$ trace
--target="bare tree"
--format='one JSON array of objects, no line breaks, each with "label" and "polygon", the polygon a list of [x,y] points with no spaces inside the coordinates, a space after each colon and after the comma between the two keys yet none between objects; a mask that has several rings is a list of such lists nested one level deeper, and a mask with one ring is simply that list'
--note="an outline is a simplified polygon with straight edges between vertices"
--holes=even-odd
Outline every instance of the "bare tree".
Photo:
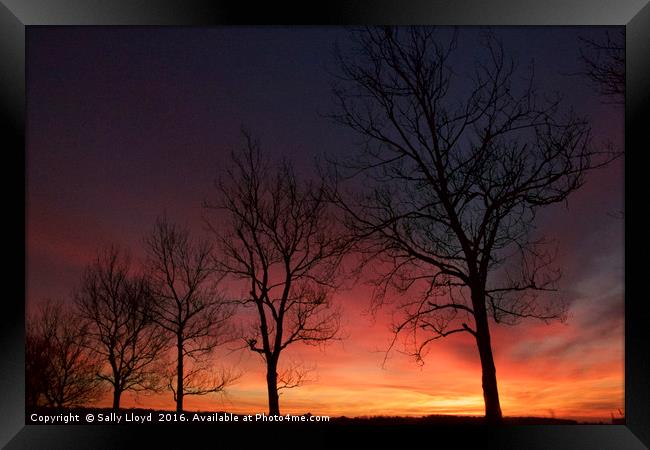
[{"label": "bare tree", "polygon": [[257,141],[244,131],[245,145],[241,152],[232,152],[232,164],[227,170],[227,178],[217,183],[218,199],[217,203],[206,203],[206,208],[215,212],[225,223],[211,221],[210,226],[218,240],[223,258],[218,262],[222,271],[247,285],[241,304],[254,308],[256,319],[245,339],[248,348],[262,357],[266,364],[269,413],[279,415],[279,400],[278,389],[296,387],[306,379],[304,367],[293,366],[277,374],[280,355],[289,345],[299,342],[312,345],[322,344],[336,337],[339,330],[339,310],[332,304],[331,295],[336,288],[341,259],[345,251],[345,241],[337,235],[336,226],[326,201],[323,186],[310,182],[301,183],[296,178],[290,164],[285,162],[278,168],[272,167],[263,156]]},{"label": "bare tree", "polygon": [[27,410],[32,410],[43,404],[45,400],[46,384],[47,380],[45,375],[48,373],[50,343],[48,342],[42,329],[42,318],[35,314],[27,317],[26,324],[25,349],[25,402]]},{"label": "bare tree", "polygon": [[103,392],[100,381],[95,377],[101,363],[87,348],[88,341],[87,324],[73,313],[62,301],[48,301],[36,313],[28,317],[26,331],[26,369],[28,406],[35,407],[44,405],[57,408],[82,406],[98,400]]},{"label": "bare tree", "polygon": [[130,257],[114,245],[99,251],[95,261],[87,267],[83,275],[81,286],[75,297],[76,304],[81,316],[89,322],[88,333],[90,348],[104,360],[105,366],[98,374],[99,378],[110,384],[113,390],[113,409],[119,410],[122,393],[129,390],[137,392],[158,390],[160,382],[160,356],[166,344],[166,336],[160,333],[151,318],[150,311],[152,300],[147,283],[143,277],[131,275]]},{"label": "bare tree", "polygon": [[584,75],[591,80],[600,94],[610,99],[615,103],[624,103],[625,97],[625,31],[621,26],[621,30],[615,34],[611,34],[606,32],[603,39],[596,39],[580,38],[585,47],[581,50],[581,57],[584,67]]},{"label": "bare tree", "polygon": [[218,280],[212,262],[212,247],[205,242],[196,242],[191,239],[188,231],[170,223],[164,217],[158,219],[152,232],[146,239],[150,285],[154,299],[151,310],[153,319],[160,328],[172,336],[175,349],[175,369],[168,382],[176,404],[177,411],[183,411],[183,398],[188,395],[202,395],[221,392],[239,376],[229,369],[216,370],[210,367],[211,362],[209,358],[215,349],[231,339],[230,320],[235,311],[217,289]]},{"label": "bare tree", "polygon": [[433,28],[414,27],[406,29],[370,28],[352,32],[354,50],[347,57],[339,51],[341,70],[334,92],[339,105],[333,119],[357,132],[363,139],[359,157],[334,165],[336,177],[356,177],[357,196],[335,190],[335,198],[346,214],[346,223],[359,239],[367,261],[378,262],[374,302],[379,305],[396,295],[401,318],[395,325],[395,336],[407,331],[413,354],[420,362],[431,341],[457,333],[468,333],[475,339],[481,363],[486,420],[499,421],[502,416],[490,335],[489,318],[496,323],[515,323],[524,318],[536,318],[546,321],[565,317],[566,304],[539,292],[555,290],[560,273],[552,266],[553,254],[546,242],[532,238],[535,215],[540,208],[563,201],[583,184],[585,172],[609,162],[614,156],[592,150],[588,122],[568,112],[563,114],[559,99],[538,100],[532,75],[522,82],[515,64],[505,56],[503,46],[490,34],[484,35],[484,52],[467,79],[456,73],[452,64],[457,35],[448,30],[441,33]]}]

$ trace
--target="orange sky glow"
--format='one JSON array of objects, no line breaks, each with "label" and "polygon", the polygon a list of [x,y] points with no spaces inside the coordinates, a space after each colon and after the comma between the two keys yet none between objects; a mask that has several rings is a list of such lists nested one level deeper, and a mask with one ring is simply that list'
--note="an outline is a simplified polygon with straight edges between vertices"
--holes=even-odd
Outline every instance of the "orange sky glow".
[{"label": "orange sky glow", "polygon": [[[283,391],[280,398],[282,413],[304,413],[353,416],[391,415],[416,416],[435,414],[483,415],[480,365],[474,343],[469,335],[448,338],[435,343],[421,367],[410,357],[393,351],[382,368],[385,352],[390,338],[387,321],[374,320],[355,311],[348,316],[348,339],[328,345],[323,349],[302,346],[283,355],[286,361],[316,362],[316,371],[311,382],[300,388]],[[581,340],[571,319],[565,324],[531,324],[514,327],[493,327],[493,341],[503,415],[573,418],[587,421],[605,419],[623,409],[624,395],[622,321],[609,338],[591,342],[579,348],[569,348],[568,344]],[[222,396],[186,398],[186,410],[220,410],[238,413],[254,413],[267,411],[264,364],[256,355],[242,353],[223,358],[223,364],[233,363],[246,373]],[[135,398],[132,394],[125,395],[123,406],[173,409],[173,404],[170,393]],[[574,309],[587,308],[589,302],[585,300]],[[103,406],[111,406],[108,395]]]},{"label": "orange sky glow", "polygon": [[[549,233],[562,229],[558,237],[562,250],[558,263],[565,271],[565,288],[573,298],[566,323],[525,321],[515,326],[490,324],[501,404],[505,416],[528,416],[570,418],[586,421],[608,421],[624,411],[624,326],[622,270],[622,220],[612,218],[608,224],[581,236],[578,222],[599,206],[597,198],[605,191],[619,187],[616,178],[621,166],[598,173],[576,196],[577,200],[570,209],[558,208],[548,213],[545,226]],[[469,334],[454,335],[434,342],[420,367],[413,358],[401,352],[404,348],[401,339],[387,358],[385,352],[391,340],[391,308],[380,309],[374,316],[368,313],[371,288],[360,282],[355,287],[336,294],[336,303],[343,307],[342,339],[320,348],[294,344],[283,353],[280,363],[304,363],[315,368],[309,382],[299,388],[281,391],[280,400],[281,413],[307,413],[337,416],[371,416],[382,415],[421,416],[433,414],[483,415],[480,361],[475,344]],[[242,377],[223,394],[185,398],[185,410],[224,411],[239,413],[267,412],[264,363],[258,356],[245,350],[230,351],[225,347],[215,358],[215,366],[231,366],[242,372]],[[93,246],[81,233],[71,242],[55,238],[69,219],[52,214],[45,228],[36,221],[28,231],[28,255],[76,275],[93,256]],[[174,410],[171,392],[148,395],[125,392],[122,407],[139,407]],[[47,293],[28,278],[28,307]],[[108,393],[99,406],[111,406],[111,399]]]}]

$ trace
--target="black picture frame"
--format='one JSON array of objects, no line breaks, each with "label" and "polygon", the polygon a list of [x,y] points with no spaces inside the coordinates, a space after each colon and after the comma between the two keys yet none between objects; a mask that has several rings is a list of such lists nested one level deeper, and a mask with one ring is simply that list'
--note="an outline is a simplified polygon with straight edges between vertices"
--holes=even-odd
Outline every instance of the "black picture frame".
[{"label": "black picture frame", "polygon": [[[412,439],[422,440],[423,444],[441,447],[445,439],[452,439],[453,447],[551,449],[640,449],[650,447],[650,329],[645,294],[630,295],[639,277],[632,276],[644,267],[633,268],[627,261],[635,260],[630,250],[640,251],[630,230],[631,171],[639,170],[640,153],[650,147],[647,131],[650,90],[650,4],[645,0],[590,1],[584,0],[503,0],[493,1],[467,0],[462,2],[417,0],[409,3],[388,0],[309,2],[288,7],[269,2],[264,6],[241,1],[169,0],[138,1],[134,0],[1,0],[0,5],[0,59],[2,66],[0,88],[4,156],[10,156],[3,178],[5,197],[11,202],[5,213],[6,241],[14,245],[5,261],[7,269],[6,281],[18,289],[4,296],[1,318],[0,341],[3,356],[0,365],[0,444],[8,449],[33,448],[134,448],[138,440],[145,439],[148,447],[191,447],[190,441],[203,438],[208,445],[216,446],[236,437],[244,448],[256,443],[310,447],[344,444],[354,434],[363,433],[365,437],[385,444],[393,440],[401,445]],[[352,429],[327,427],[295,428],[264,426],[251,432],[245,428],[226,428],[221,425],[203,426],[173,426],[25,425],[24,390],[24,285],[17,280],[25,277],[25,189],[27,185],[25,159],[25,27],[44,25],[149,25],[206,26],[227,24],[257,25],[262,24],[352,25],[363,24],[510,25],[624,25],[626,29],[626,113],[625,282],[625,425],[509,426],[438,427],[414,431],[406,427]]]}]

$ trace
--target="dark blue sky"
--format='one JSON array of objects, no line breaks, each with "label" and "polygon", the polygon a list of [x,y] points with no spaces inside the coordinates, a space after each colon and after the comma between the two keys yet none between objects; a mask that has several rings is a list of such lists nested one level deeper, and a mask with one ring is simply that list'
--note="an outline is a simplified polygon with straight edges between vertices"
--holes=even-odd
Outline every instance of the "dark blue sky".
[{"label": "dark blue sky", "polygon": [[[261,138],[264,149],[274,155],[291,157],[303,172],[309,171],[314,157],[325,153],[343,156],[354,151],[354,136],[322,116],[332,110],[331,71],[336,68],[332,47],[337,40],[345,47],[348,32],[341,28],[301,27],[232,28],[30,27],[28,31],[27,79],[28,268],[30,297],[63,296],[79,274],[80,267],[100,242],[116,241],[137,248],[141,238],[161,211],[198,229],[202,200],[210,195],[212,182],[232,147],[238,145],[243,124]],[[577,112],[592,117],[596,137],[621,142],[623,119],[622,110],[603,104],[584,78],[566,75],[579,70],[579,36],[594,37],[603,35],[603,28],[509,28],[495,29],[509,53],[524,66],[534,59],[540,91],[560,91]],[[479,28],[461,28],[455,68],[459,74],[467,72],[474,60]]]}]

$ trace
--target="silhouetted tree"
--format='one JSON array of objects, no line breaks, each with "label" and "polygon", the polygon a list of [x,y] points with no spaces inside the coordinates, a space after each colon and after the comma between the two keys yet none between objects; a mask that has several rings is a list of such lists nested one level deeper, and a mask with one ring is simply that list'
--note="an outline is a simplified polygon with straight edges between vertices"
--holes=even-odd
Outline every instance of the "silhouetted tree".
[{"label": "silhouetted tree", "polygon": [[160,379],[160,355],[166,344],[166,336],[160,333],[151,318],[150,309],[152,305],[152,299],[146,282],[142,276],[135,276],[130,273],[130,257],[114,245],[99,251],[94,262],[87,267],[83,275],[81,286],[75,297],[76,304],[81,316],[89,321],[88,336],[90,348],[100,356],[105,363],[104,368],[98,372],[98,377],[110,384],[113,390],[113,408],[118,411],[122,393],[128,390],[139,392],[158,390]]},{"label": "silhouetted tree", "polygon": [[45,400],[46,382],[47,381],[45,376],[48,370],[49,360],[49,343],[43,334],[39,323],[41,318],[33,314],[27,317],[26,323],[25,362],[25,402],[27,410],[32,410],[42,405]]},{"label": "silhouetted tree", "polygon": [[219,262],[220,269],[225,273],[244,282],[247,292],[241,300],[242,304],[254,308],[257,318],[245,338],[247,348],[263,357],[266,364],[269,414],[279,414],[279,389],[298,386],[305,378],[305,368],[295,365],[277,373],[281,352],[296,341],[314,345],[321,344],[336,337],[339,327],[339,310],[333,306],[330,295],[336,288],[340,262],[345,250],[345,241],[337,235],[335,220],[330,213],[323,186],[310,182],[298,182],[291,166],[285,162],[278,168],[272,167],[262,154],[258,142],[244,132],[245,146],[241,151],[232,153],[232,164],[227,170],[227,177],[217,182],[218,198],[216,203],[206,203],[207,208],[216,212],[222,221],[212,221],[210,225],[217,238],[222,257]]},{"label": "silhouetted tree", "polygon": [[48,301],[37,310],[37,312],[28,317],[26,331],[26,370],[28,407],[47,406],[59,408],[80,406],[96,401],[103,392],[100,380],[97,379],[96,374],[101,364],[94,354],[88,350],[88,341],[87,324],[60,301]]},{"label": "silhouetted tree", "polygon": [[215,370],[210,367],[209,357],[217,347],[229,341],[232,337],[229,323],[234,311],[217,289],[218,280],[211,257],[212,248],[207,242],[196,242],[191,239],[188,231],[170,223],[164,217],[158,219],[152,232],[146,239],[148,258],[149,280],[154,300],[151,310],[153,320],[166,332],[172,336],[175,349],[175,369],[168,382],[173,394],[177,411],[183,411],[183,398],[188,395],[204,395],[223,391],[227,385],[235,381],[238,375],[227,369]]},{"label": "silhouetted tree", "polygon": [[585,47],[581,51],[581,57],[584,67],[584,73],[593,83],[600,94],[611,99],[615,103],[624,103],[625,97],[625,31],[621,28],[620,32],[611,34],[606,32],[603,39],[596,39],[580,38]]},{"label": "silhouetted tree", "polygon": [[359,195],[349,195],[341,190],[333,192],[338,203],[345,210],[346,223],[363,244],[360,248],[381,274],[376,280],[374,303],[379,306],[397,291],[403,316],[395,325],[395,335],[406,331],[420,363],[429,342],[457,333],[468,333],[475,339],[482,367],[482,383],[487,421],[499,421],[502,417],[490,336],[489,317],[496,323],[514,323],[523,318],[537,318],[545,321],[564,317],[566,305],[537,297],[536,293],[555,289],[560,273],[552,268],[553,255],[543,241],[530,238],[536,213],[545,206],[566,201],[569,194],[583,185],[585,172],[608,162],[614,155],[601,154],[591,147],[588,122],[568,112],[562,113],[560,99],[538,99],[531,74],[525,82],[499,42],[490,34],[484,35],[485,52],[466,79],[452,65],[457,33],[441,38],[433,28],[415,27],[406,29],[372,28],[352,32],[353,48],[348,56],[339,51],[341,74],[334,91],[339,107],[333,117],[362,136],[361,155],[335,166],[334,177],[356,176]]}]

